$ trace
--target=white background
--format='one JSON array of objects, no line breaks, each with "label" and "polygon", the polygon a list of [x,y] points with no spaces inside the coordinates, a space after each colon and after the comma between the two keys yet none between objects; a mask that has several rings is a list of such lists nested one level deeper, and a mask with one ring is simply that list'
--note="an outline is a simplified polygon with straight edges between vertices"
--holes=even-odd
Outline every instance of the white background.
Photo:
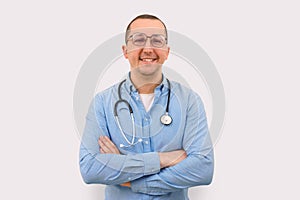
[{"label": "white background", "polygon": [[299,86],[300,51],[299,6],[297,1],[258,0],[246,1],[239,0],[217,1],[183,1],[179,3],[172,1],[118,1],[112,0],[103,2],[97,1],[16,1],[0,2],[0,84],[1,102],[0,106],[1,130],[0,150],[1,154],[0,176],[1,186],[0,199],[55,199],[90,200],[103,199],[101,186],[85,185],[80,176],[78,162],[79,138],[73,118],[72,102],[74,85],[81,66],[90,53],[103,42],[117,34],[123,32],[129,21],[138,14],[151,13],[160,17],[166,24],[168,28],[183,34],[197,42],[208,54],[216,65],[224,84],[226,96],[226,119],[222,134],[215,148],[216,165],[213,183],[209,186],[193,188],[190,192],[191,199],[217,200],[222,199],[246,200],[261,199],[299,199],[299,140],[300,129],[299,124],[300,103]]}]

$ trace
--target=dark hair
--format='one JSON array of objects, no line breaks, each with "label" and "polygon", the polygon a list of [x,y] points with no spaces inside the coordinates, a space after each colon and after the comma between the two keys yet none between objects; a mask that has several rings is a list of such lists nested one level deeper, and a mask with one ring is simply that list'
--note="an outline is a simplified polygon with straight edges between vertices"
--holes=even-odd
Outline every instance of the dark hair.
[{"label": "dark hair", "polygon": [[125,38],[125,44],[127,41],[128,35],[130,28],[131,24],[138,19],[149,19],[156,20],[160,21],[163,25],[165,29],[166,37],[167,39],[168,37],[167,30],[166,26],[162,20],[161,20],[157,17],[153,15],[147,14],[143,14],[141,15],[140,15],[134,18],[128,25],[126,29]]}]

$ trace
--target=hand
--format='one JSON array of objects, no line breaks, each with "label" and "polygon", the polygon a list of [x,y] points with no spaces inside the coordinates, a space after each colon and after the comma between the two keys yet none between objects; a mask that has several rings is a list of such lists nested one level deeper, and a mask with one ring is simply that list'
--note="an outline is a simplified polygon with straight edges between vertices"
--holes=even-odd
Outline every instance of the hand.
[{"label": "hand", "polygon": [[98,143],[100,147],[100,153],[105,154],[120,154],[119,150],[118,149],[114,143],[106,136],[100,136],[98,140]]},{"label": "hand", "polygon": [[163,168],[173,166],[177,164],[186,158],[187,156],[186,152],[183,150],[174,150],[176,151],[166,152],[160,152],[159,154],[160,160],[160,164],[161,168]]},{"label": "hand", "polygon": [[126,182],[120,185],[126,187],[131,187],[131,186],[130,182]]}]

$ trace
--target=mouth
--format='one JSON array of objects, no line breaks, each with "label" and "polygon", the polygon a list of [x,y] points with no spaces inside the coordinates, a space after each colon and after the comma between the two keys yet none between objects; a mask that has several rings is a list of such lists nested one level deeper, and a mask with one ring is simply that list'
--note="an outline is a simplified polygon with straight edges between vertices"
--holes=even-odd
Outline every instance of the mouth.
[{"label": "mouth", "polygon": [[144,58],[139,57],[139,61],[142,61],[144,63],[150,63],[148,64],[155,63],[157,60],[157,58],[153,58],[143,57]]}]

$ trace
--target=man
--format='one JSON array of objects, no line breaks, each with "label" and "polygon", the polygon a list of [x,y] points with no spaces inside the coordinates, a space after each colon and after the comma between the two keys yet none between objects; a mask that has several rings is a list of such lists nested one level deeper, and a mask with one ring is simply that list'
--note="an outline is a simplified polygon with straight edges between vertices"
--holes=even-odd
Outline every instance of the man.
[{"label": "man", "polygon": [[176,82],[170,81],[162,74],[162,65],[168,57],[170,49],[167,44],[167,30],[165,24],[157,17],[150,15],[140,15],[131,21],[126,30],[125,44],[122,48],[124,56],[130,62],[130,72],[125,80],[96,95],[88,111],[80,152],[80,166],[82,177],[86,183],[95,183],[107,185],[105,192],[105,199],[109,200],[138,199],[164,199],[181,200],[188,199],[188,187],[210,184],[213,176],[213,152],[207,125],[206,117],[203,104],[200,98],[196,93]]}]

